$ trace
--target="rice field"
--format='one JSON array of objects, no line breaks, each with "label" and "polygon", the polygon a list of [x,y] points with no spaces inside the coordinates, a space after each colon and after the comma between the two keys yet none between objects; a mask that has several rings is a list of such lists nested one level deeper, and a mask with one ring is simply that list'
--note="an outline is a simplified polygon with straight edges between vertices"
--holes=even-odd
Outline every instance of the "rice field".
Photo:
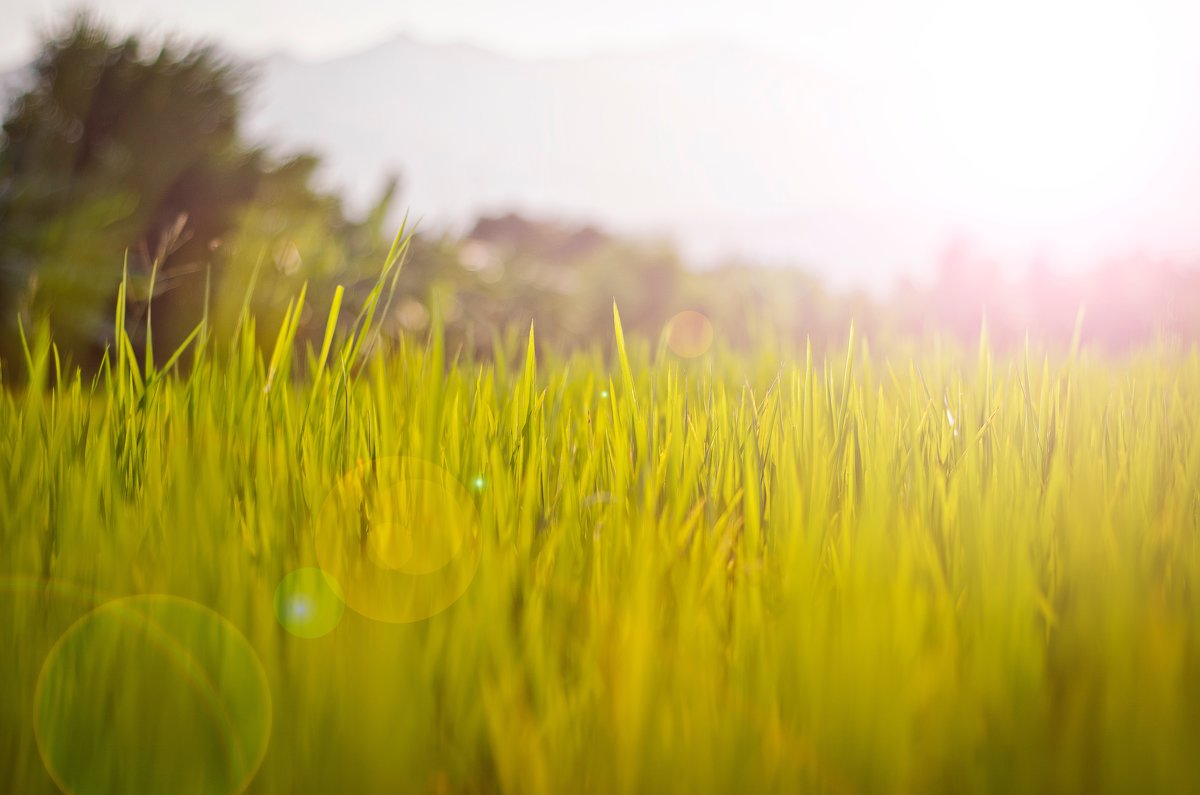
[{"label": "rice field", "polygon": [[162,365],[135,353],[118,309],[115,344],[95,378],[64,367],[46,334],[29,329],[21,385],[10,368],[0,398],[0,790],[12,792],[830,792],[1186,792],[1200,787],[1200,354],[1168,342],[1120,357],[1072,350],[963,350],[948,343],[879,344],[849,335],[840,351],[791,350],[766,340],[755,355],[731,353],[710,328],[704,341],[625,339],[615,313],[612,350],[559,357],[529,342],[478,362],[447,352],[436,327],[427,340],[386,340],[375,333],[389,272],[355,318],[334,301],[322,345],[295,345],[303,296],[262,352],[248,316],[231,344],[218,345],[203,329]]}]

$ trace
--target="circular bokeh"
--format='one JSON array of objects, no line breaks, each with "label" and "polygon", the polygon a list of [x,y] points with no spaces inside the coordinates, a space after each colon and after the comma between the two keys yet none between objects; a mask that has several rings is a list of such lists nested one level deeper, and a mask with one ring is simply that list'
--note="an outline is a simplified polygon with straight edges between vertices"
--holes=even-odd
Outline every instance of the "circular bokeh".
[{"label": "circular bokeh", "polygon": [[677,355],[683,358],[696,358],[707,352],[711,346],[714,339],[714,329],[709,319],[702,313],[687,309],[675,315],[668,323],[666,330],[666,339],[668,347]]},{"label": "circular bokeh", "polygon": [[479,517],[467,489],[450,473],[423,460],[407,457],[393,457],[364,462],[341,479],[324,502],[316,518],[314,535],[318,561],[323,570],[340,584],[345,604],[363,616],[384,622],[401,623],[420,621],[445,610],[464,594],[476,574],[481,552]]},{"label": "circular bokeh", "polygon": [[270,691],[264,670],[252,647],[232,623],[206,607],[178,597],[146,594],[107,602],[80,619],[61,636],[45,660],[35,688],[34,727],[36,743],[49,775],[64,792],[81,794],[119,792],[230,793],[243,792],[259,769],[269,742],[272,717]]},{"label": "circular bokeh", "polygon": [[292,572],[283,578],[275,592],[275,611],[277,619],[283,628],[292,634],[303,638],[312,639],[324,636],[336,628],[344,613],[344,601],[340,586],[332,577],[316,567],[306,567]]}]

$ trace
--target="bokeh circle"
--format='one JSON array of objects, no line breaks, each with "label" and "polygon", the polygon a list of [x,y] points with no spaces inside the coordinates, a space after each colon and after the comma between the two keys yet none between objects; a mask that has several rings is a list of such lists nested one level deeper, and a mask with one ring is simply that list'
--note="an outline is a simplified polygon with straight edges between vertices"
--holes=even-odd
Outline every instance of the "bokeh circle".
[{"label": "bokeh circle", "polygon": [[49,775],[64,792],[82,794],[115,792],[232,793],[244,791],[260,768],[270,739],[272,716],[270,691],[263,665],[246,639],[231,622],[199,603],[167,595],[140,595],[106,602],[77,621],[60,637],[44,661],[34,692],[34,730],[37,746]]},{"label": "bokeh circle", "polygon": [[344,612],[344,600],[340,586],[330,575],[315,567],[306,567],[294,571],[285,576],[276,588],[274,600],[276,618],[284,629],[296,636],[309,639],[319,638],[331,632],[339,623]]},{"label": "bokeh circle", "polygon": [[400,456],[365,461],[341,478],[322,505],[315,521],[314,535],[318,562],[323,571],[339,583],[346,606],[366,617],[387,623],[406,623],[424,620],[446,609],[463,596],[475,575],[481,555],[480,523],[476,507],[464,485],[446,470],[420,459]]},{"label": "bokeh circle", "polygon": [[686,310],[677,314],[668,322],[665,333],[668,347],[677,355],[683,358],[697,358],[707,352],[713,343],[715,333],[711,321],[702,313],[692,310]]}]

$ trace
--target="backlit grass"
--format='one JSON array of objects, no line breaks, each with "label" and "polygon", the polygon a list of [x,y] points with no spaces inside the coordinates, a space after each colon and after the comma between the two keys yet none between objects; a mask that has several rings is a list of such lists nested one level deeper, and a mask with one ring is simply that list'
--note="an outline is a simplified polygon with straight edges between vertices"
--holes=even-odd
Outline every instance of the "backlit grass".
[{"label": "backlit grass", "polygon": [[[232,347],[218,349],[202,330],[170,365],[157,370],[118,344],[95,380],[61,370],[45,336],[29,335],[29,385],[0,392],[0,655],[0,790],[53,791],[56,780],[78,792],[189,791],[318,792],[1023,792],[1188,791],[1200,786],[1200,356],[1167,345],[1114,360],[1076,352],[960,355],[943,349],[884,355],[852,340],[838,356],[764,348],[752,357],[714,348],[685,359],[661,341],[625,340],[615,323],[616,356],[535,357],[533,337],[519,367],[448,358],[439,339],[385,343],[372,333],[382,286],[355,325],[330,327],[321,347],[292,354],[299,309],[287,316],[274,349],[259,355],[249,328]],[[374,500],[390,480],[402,484],[395,501]]]}]

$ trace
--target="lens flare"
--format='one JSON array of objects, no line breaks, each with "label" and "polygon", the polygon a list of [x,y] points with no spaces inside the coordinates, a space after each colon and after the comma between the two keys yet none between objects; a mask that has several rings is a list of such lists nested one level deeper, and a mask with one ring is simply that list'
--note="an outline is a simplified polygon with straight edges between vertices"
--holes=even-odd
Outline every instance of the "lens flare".
[{"label": "lens flare", "polygon": [[[64,792],[241,792],[250,784],[264,758],[271,731],[272,711],[269,686],[262,665],[251,646],[231,622],[200,604],[173,596],[140,595],[107,602],[81,618],[60,637],[44,662],[34,693],[34,729],[36,743],[49,775]],[[80,671],[88,671],[88,682],[103,683],[103,687],[81,687]]]},{"label": "lens flare", "polygon": [[708,318],[702,313],[691,310],[685,310],[675,315],[668,323],[666,329],[666,339],[668,347],[678,356],[685,358],[697,358],[708,351],[714,339],[714,329]]},{"label": "lens flare", "polygon": [[323,571],[340,584],[345,604],[363,616],[388,623],[406,623],[424,620],[448,608],[464,594],[476,574],[481,552],[479,517],[467,489],[450,473],[425,461],[405,456],[365,461],[341,479],[320,508],[314,531],[318,561]]},{"label": "lens flare", "polygon": [[290,633],[299,637],[312,639],[324,636],[336,628],[344,613],[344,601],[339,583],[319,568],[307,567],[291,572],[279,584],[275,593],[275,609],[277,620]]}]

